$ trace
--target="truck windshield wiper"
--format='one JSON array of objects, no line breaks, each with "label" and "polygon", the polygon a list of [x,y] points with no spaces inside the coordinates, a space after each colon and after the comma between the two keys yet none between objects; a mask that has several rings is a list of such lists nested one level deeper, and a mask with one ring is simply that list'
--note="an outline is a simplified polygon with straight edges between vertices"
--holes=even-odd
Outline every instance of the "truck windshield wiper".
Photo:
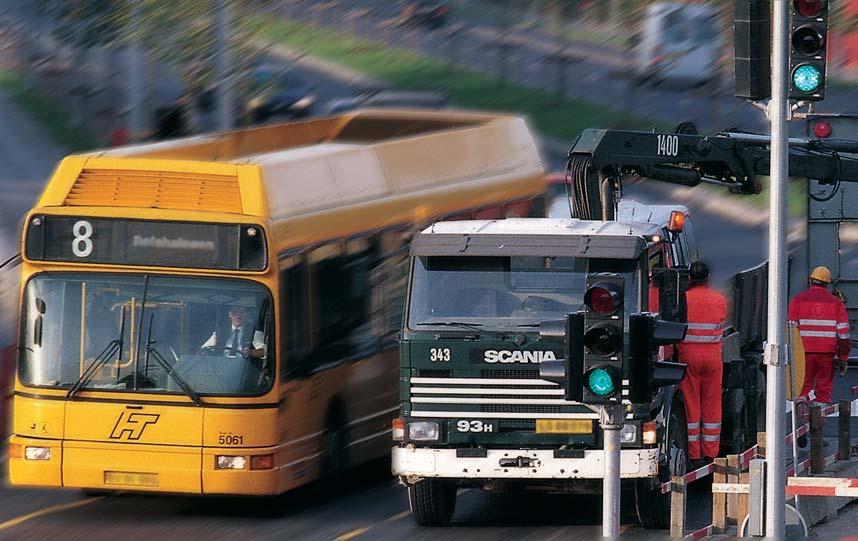
[{"label": "truck windshield wiper", "polygon": [[443,326],[460,327],[465,329],[472,330],[478,332],[482,332],[483,324],[477,323],[469,323],[453,321],[427,321],[423,322],[419,322],[418,325],[435,326]]},{"label": "truck windshield wiper", "polygon": [[148,373],[148,360],[151,358],[155,360],[177,384],[196,406],[206,406],[201,398],[185,380],[175,371],[174,367],[170,365],[159,351],[154,346],[155,342],[151,340],[151,336],[154,314],[150,314],[150,318],[146,346],[145,367]]},{"label": "truck windshield wiper", "polygon": [[111,340],[87,368],[73,384],[67,393],[66,397],[71,398],[76,395],[85,384],[91,379],[95,372],[111,359],[113,355],[118,353],[117,361],[121,362],[122,358],[123,342],[125,326],[125,307],[122,305],[120,315],[120,326],[118,338]]}]

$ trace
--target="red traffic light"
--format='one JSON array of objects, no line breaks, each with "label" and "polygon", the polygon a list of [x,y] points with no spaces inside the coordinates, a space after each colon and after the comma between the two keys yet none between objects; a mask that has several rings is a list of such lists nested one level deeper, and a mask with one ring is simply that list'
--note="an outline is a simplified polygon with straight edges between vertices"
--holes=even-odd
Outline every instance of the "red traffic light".
[{"label": "red traffic light", "polygon": [[814,125],[813,130],[815,137],[820,139],[829,138],[833,134],[833,130],[832,126],[829,122],[825,121],[817,121]]},{"label": "red traffic light", "polygon": [[794,0],[794,7],[801,16],[806,17],[817,17],[821,15],[825,7],[825,0]]},{"label": "red traffic light", "polygon": [[621,307],[623,296],[619,287],[615,284],[607,282],[601,282],[594,285],[587,290],[584,297],[584,301],[587,307],[598,314],[604,316],[614,315]]}]

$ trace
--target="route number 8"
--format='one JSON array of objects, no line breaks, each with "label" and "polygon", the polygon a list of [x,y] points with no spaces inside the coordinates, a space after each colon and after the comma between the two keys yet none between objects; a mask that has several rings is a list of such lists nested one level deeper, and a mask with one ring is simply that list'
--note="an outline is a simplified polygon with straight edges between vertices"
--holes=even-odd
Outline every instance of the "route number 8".
[{"label": "route number 8", "polygon": [[74,238],[72,242],[72,251],[74,255],[81,258],[90,256],[93,250],[93,243],[91,239],[93,232],[93,228],[90,222],[81,219],[74,224],[73,229]]}]

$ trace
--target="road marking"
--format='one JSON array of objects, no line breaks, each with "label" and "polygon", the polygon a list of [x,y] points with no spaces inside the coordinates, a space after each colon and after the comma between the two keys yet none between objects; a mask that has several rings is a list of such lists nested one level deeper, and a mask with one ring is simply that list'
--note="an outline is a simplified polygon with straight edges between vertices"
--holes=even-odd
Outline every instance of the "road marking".
[{"label": "road marking", "polygon": [[359,528],[343,534],[335,538],[335,541],[348,541],[352,539],[356,538],[364,534],[371,529],[371,525],[370,527]]},{"label": "road marking", "polygon": [[52,506],[0,523],[0,531],[9,529],[36,518],[55,513],[77,508],[82,507],[103,499],[103,497],[93,497],[73,502]]},{"label": "road marking", "polygon": [[385,522],[392,522],[400,520],[407,517],[412,514],[410,510],[406,510],[401,512],[386,519],[385,518]]}]

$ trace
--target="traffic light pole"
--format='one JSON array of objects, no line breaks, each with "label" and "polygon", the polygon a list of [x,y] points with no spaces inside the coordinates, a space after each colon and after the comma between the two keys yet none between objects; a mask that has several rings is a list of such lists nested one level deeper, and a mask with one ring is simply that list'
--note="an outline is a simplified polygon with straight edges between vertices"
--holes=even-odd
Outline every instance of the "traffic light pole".
[{"label": "traffic light pole", "polygon": [[600,426],[602,430],[604,459],[602,535],[606,538],[613,539],[619,539],[620,531],[621,471],[621,431],[624,419],[623,405],[606,405],[599,408]]},{"label": "traffic light pole", "polygon": [[784,450],[785,420],[783,415],[785,403],[785,374],[783,365],[787,309],[787,188],[789,165],[788,121],[790,114],[788,94],[789,48],[789,10],[790,0],[773,0],[772,52],[772,97],[769,103],[768,115],[771,125],[771,152],[768,307],[767,344],[765,359],[767,365],[766,380],[766,466],[765,509],[766,537],[777,540],[783,539],[785,534],[784,518],[785,508],[784,477],[785,473]]}]

